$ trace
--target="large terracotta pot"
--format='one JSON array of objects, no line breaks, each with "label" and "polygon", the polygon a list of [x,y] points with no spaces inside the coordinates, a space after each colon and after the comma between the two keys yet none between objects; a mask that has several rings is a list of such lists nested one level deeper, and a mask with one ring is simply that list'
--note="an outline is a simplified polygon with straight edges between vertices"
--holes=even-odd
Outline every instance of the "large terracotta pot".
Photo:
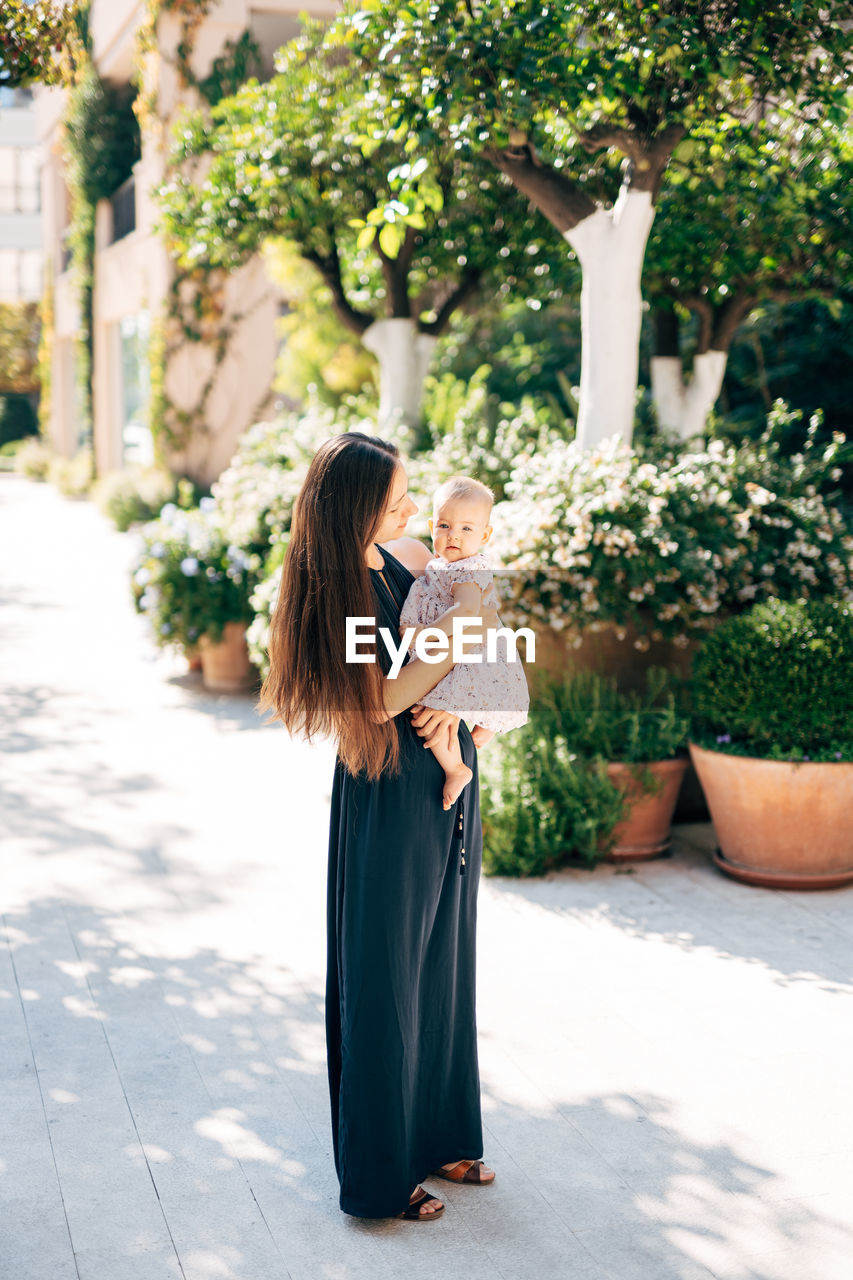
[{"label": "large terracotta pot", "polygon": [[853,882],[853,762],[791,762],[738,756],[709,750],[690,742],[689,750],[707,799],[719,846],[713,860],[726,874],[745,883],[778,888],[831,888]]},{"label": "large terracotta pot", "polygon": [[[615,675],[622,691],[641,690],[645,684],[647,668],[651,665],[663,666],[676,677],[688,677],[693,658],[700,645],[699,637],[692,635],[685,648],[680,648],[670,640],[651,640],[647,650],[638,650],[633,644],[639,633],[636,624],[630,623],[623,628],[623,639],[619,639],[615,625],[609,624],[595,631],[588,627],[579,632],[580,646],[574,647],[571,633],[564,631],[558,632],[541,624],[532,624],[536,633],[536,658],[534,669],[559,675],[569,667],[594,670],[605,676]],[[707,821],[709,816],[705,799],[692,761],[688,760],[682,784],[677,790],[674,821],[691,822]],[[650,616],[645,634],[653,627]]]},{"label": "large terracotta pot", "polygon": [[201,655],[197,644],[186,648],[184,652],[187,662],[189,672],[201,671],[202,665]]},{"label": "large terracotta pot", "polygon": [[202,635],[199,640],[204,686],[210,690],[232,692],[244,691],[252,687],[256,679],[256,673],[250,661],[246,640],[246,627],[244,623],[229,622],[225,624],[222,641],[216,644],[206,635]]},{"label": "large terracotta pot", "polygon": [[650,762],[646,766],[664,784],[657,794],[645,792],[631,771],[631,766],[620,762],[609,762],[606,767],[609,778],[625,794],[630,806],[627,816],[614,829],[615,844],[605,856],[605,861],[616,862],[649,860],[668,850],[671,844],[671,823],[679,790],[689,762],[686,757]]}]

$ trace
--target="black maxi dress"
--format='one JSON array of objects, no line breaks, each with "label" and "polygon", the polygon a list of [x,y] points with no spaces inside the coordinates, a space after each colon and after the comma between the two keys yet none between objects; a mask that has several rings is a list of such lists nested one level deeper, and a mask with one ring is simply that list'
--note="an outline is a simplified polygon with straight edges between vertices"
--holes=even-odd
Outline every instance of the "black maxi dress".
[{"label": "black maxi dress", "polygon": [[[409,710],[395,717],[401,751],[401,771],[370,782],[336,762],[331,807],[328,875],[326,1029],[334,1156],[340,1184],[340,1208],[348,1214],[368,1218],[390,1217],[404,1210],[416,1185],[442,1164],[483,1157],[483,1143],[475,1013],[475,946],[477,894],[482,852],[476,749],[464,721],[458,726],[462,756],[475,775],[451,811],[442,809],[443,771],[412,726]],[[377,657],[387,674],[391,665],[377,627],[389,627],[397,643],[400,610],[414,578],[397,559],[379,547],[393,600],[377,570],[370,570],[376,603]]]}]

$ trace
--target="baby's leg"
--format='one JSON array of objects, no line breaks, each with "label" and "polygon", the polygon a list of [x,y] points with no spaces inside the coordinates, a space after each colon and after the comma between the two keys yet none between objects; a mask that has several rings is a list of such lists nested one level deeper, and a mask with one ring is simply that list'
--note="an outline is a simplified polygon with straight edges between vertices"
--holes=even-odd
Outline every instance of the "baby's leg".
[{"label": "baby's leg", "polygon": [[472,731],[472,739],[475,745],[478,749],[486,745],[495,735],[495,732],[477,724]]},{"label": "baby's leg", "polygon": [[443,809],[449,810],[473,776],[472,770],[463,763],[458,737],[454,733],[449,748],[445,740],[430,749],[445,773],[445,784],[443,790]]}]

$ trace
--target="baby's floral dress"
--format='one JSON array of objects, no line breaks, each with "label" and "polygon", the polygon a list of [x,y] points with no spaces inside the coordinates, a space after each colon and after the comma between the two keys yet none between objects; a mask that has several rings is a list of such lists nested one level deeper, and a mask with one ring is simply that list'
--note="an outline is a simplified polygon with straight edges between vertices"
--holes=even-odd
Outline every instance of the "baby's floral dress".
[{"label": "baby's floral dress", "polygon": [[[521,660],[509,661],[506,638],[498,637],[496,661],[487,662],[485,644],[477,645],[466,638],[466,654],[481,655],[481,662],[458,661],[449,674],[417,701],[425,707],[448,711],[469,722],[497,732],[505,732],[523,725],[528,718],[529,694]],[[483,604],[496,608],[498,603],[491,564],[484,554],[475,554],[451,563],[437,556],[428,563],[422,576],[415,579],[400,614],[400,626],[431,626],[453,603],[452,588],[455,583],[474,582],[484,591]]]}]

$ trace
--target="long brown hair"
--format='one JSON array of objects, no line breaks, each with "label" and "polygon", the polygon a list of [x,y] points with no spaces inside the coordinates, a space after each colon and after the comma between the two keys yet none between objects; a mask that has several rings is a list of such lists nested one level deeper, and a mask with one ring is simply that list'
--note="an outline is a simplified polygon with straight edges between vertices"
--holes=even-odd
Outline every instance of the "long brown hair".
[{"label": "long brown hair", "polygon": [[399,766],[399,745],[394,721],[383,721],[383,672],[377,663],[346,663],[345,658],[345,618],[376,615],[376,604],[365,553],[381,523],[390,493],[399,452],[393,444],[358,432],[348,432],[330,438],[317,450],[294,506],[289,544],[283,565],[280,590],[271,621],[269,644],[270,669],[259,694],[258,710],[268,710],[292,732],[335,736],[341,760],[353,775],[363,770],[372,779]]}]

